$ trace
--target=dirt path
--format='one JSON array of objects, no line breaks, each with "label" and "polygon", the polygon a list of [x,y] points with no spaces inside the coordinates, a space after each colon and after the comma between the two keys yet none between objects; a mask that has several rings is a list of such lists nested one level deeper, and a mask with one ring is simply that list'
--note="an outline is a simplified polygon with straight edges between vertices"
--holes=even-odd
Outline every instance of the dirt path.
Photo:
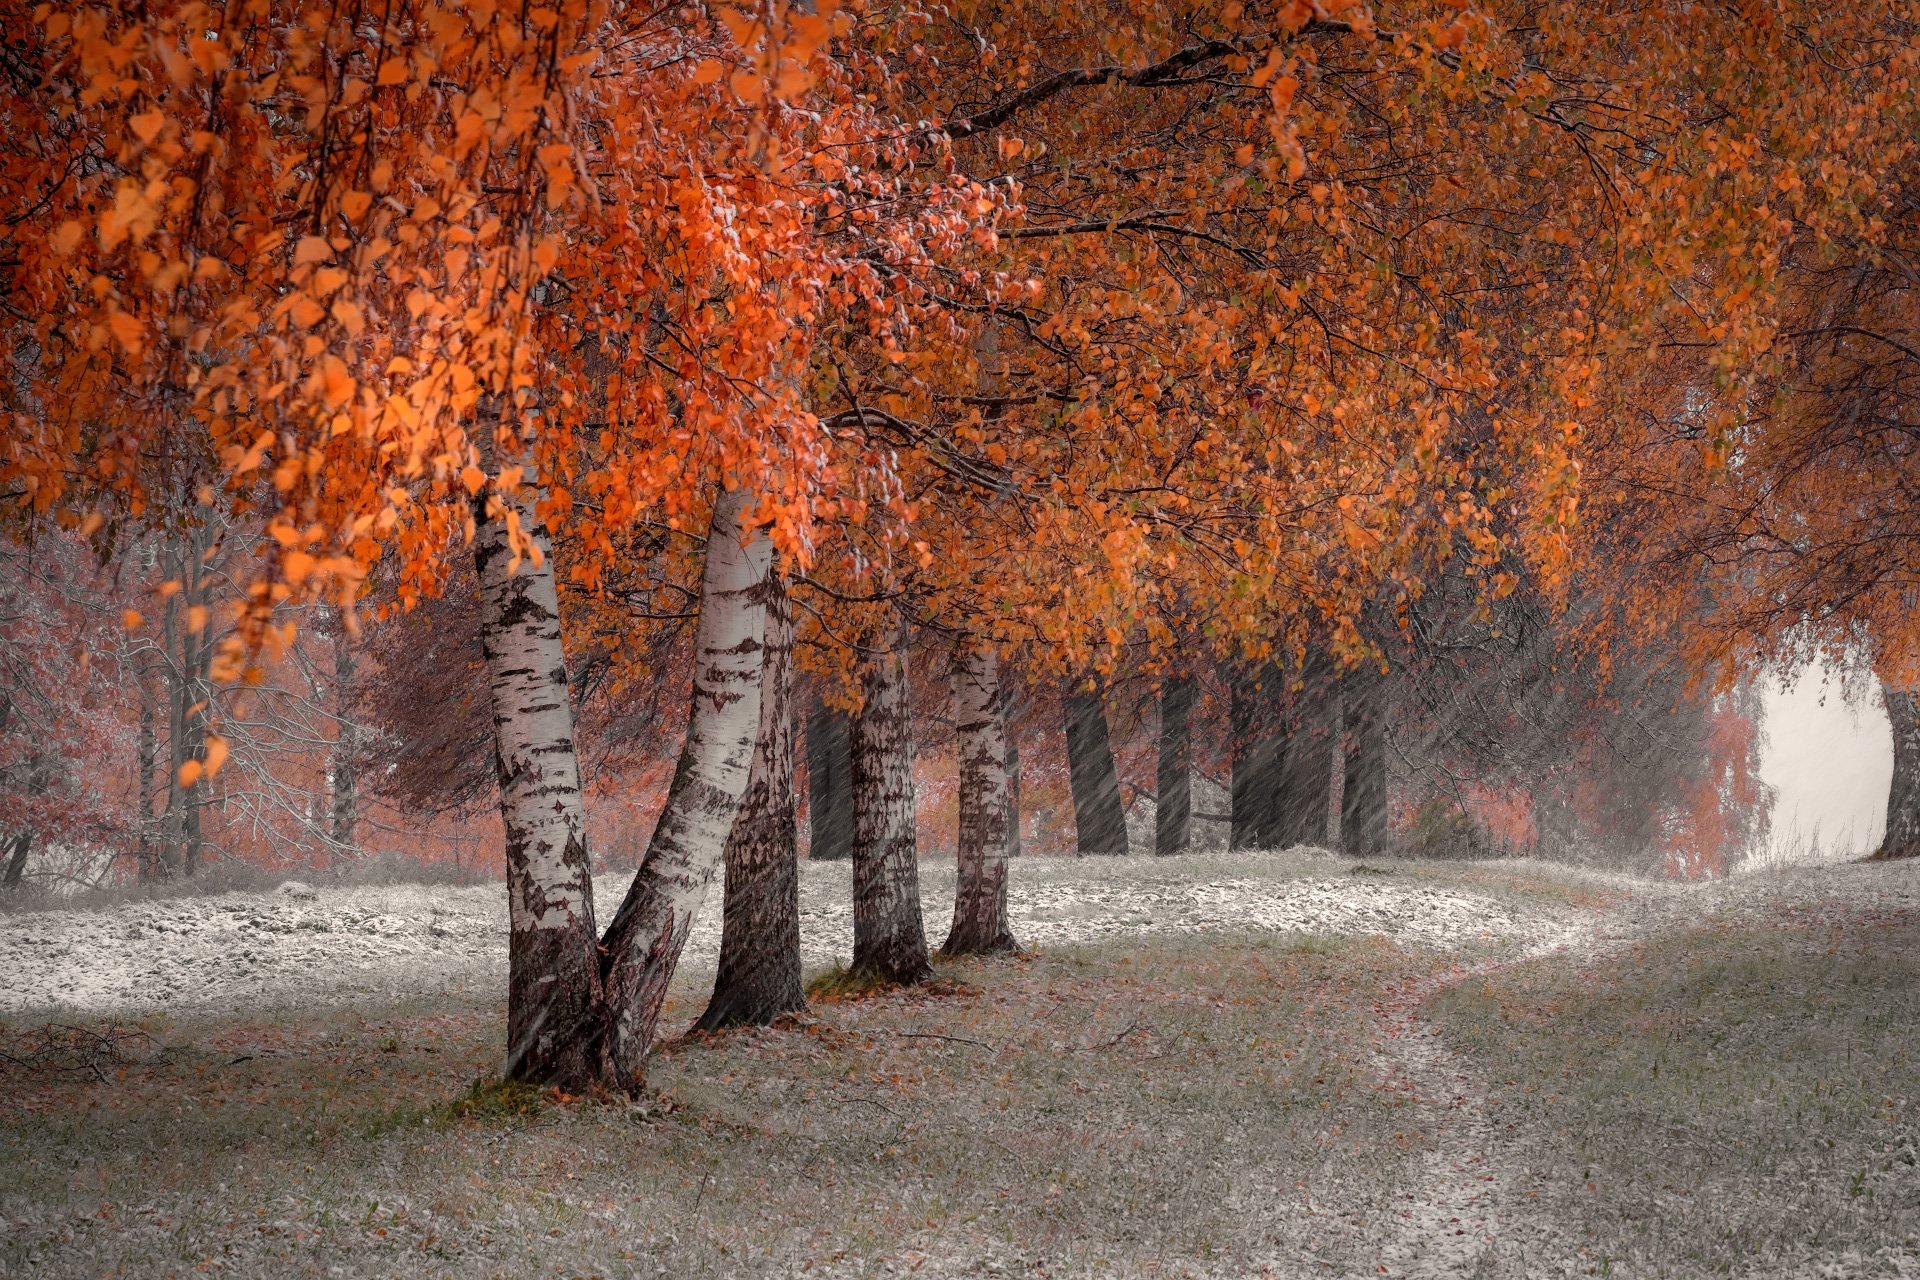
[{"label": "dirt path", "polygon": [[1582,962],[1629,944],[1655,927],[1667,914],[1658,901],[1636,900],[1615,913],[1582,921],[1567,937],[1522,947],[1516,954],[1451,969],[1414,984],[1380,1005],[1376,1056],[1389,1084],[1412,1104],[1434,1111],[1430,1126],[1435,1138],[1408,1190],[1387,1207],[1388,1235],[1381,1249],[1376,1274],[1413,1280],[1529,1273],[1526,1264],[1542,1265],[1541,1245],[1551,1246],[1551,1225],[1532,1212],[1521,1212],[1515,1178],[1517,1154],[1497,1131],[1487,1111],[1488,1081],[1468,1060],[1445,1045],[1441,1029],[1421,1013],[1428,1001],[1444,990],[1501,969],[1553,954]]}]

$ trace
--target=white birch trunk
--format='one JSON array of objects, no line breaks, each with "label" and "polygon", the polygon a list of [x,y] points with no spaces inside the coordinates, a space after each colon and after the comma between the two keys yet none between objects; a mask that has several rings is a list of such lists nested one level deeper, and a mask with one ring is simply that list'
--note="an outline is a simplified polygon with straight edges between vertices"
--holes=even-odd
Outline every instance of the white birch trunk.
[{"label": "white birch trunk", "polygon": [[598,1076],[578,1035],[598,1006],[598,967],[592,955],[596,933],[574,731],[552,560],[546,532],[526,509],[518,514],[541,558],[514,566],[505,518],[487,519],[484,502],[477,504],[474,552],[480,585],[481,639],[487,665],[505,843],[510,936],[507,1075],[578,1086]]},{"label": "white birch trunk", "polygon": [[1007,918],[1009,802],[1005,728],[1005,700],[994,647],[964,635],[956,641],[951,676],[954,717],[958,739],[959,805],[956,894],[953,921],[943,950],[950,955],[995,953],[1018,949]]},{"label": "white birch trunk", "polygon": [[673,972],[735,820],[748,783],[760,713],[767,581],[772,553],[765,533],[743,534],[742,517],[749,501],[743,491],[730,491],[717,497],[706,549],[696,641],[694,689],[687,738],[663,813],[630,891],[603,939],[606,1018],[602,1051],[613,1085],[634,1092],[643,1087],[645,1060]]}]

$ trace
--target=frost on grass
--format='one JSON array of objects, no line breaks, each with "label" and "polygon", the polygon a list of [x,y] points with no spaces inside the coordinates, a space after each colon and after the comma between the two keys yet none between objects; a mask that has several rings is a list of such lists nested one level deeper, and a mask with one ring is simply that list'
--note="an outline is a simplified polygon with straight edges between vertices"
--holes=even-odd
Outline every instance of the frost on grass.
[{"label": "frost on grass", "polygon": [[[166,1008],[277,1006],[315,1000],[353,1000],[452,990],[485,991],[504,982],[506,918],[499,886],[373,886],[333,888],[291,881],[270,892],[135,901],[105,910],[52,910],[0,919],[0,1015],[63,1011],[94,1014]],[[1023,859],[1014,866],[1010,914],[1021,945],[1049,948],[1135,936],[1283,931],[1338,936],[1381,935],[1410,946],[1447,950],[1505,941],[1535,946],[1575,935],[1583,912],[1433,881],[1406,868],[1386,875],[1353,874],[1354,864],[1314,850],[1225,856]],[[850,870],[844,862],[802,865],[802,958],[809,972],[845,962],[851,948]],[[720,939],[719,889],[717,883],[696,922],[682,967],[683,985],[709,982]],[[929,931],[942,932],[952,910],[953,864],[930,858],[922,869]],[[595,885],[601,902],[618,902],[627,877],[603,874]]]}]

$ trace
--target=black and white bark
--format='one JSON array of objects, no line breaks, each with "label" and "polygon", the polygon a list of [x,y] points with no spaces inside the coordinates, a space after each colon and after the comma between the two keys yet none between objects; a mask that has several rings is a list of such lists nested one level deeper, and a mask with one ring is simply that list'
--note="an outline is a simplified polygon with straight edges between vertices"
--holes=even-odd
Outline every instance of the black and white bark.
[{"label": "black and white bark", "polygon": [[955,642],[951,675],[953,710],[957,738],[959,805],[956,899],[951,929],[943,949],[949,955],[1001,953],[1018,949],[1007,916],[1009,798],[1005,725],[1006,700],[995,649],[973,637],[961,636]]},{"label": "black and white bark", "polygon": [[853,813],[851,743],[851,719],[847,712],[832,706],[816,693],[808,718],[806,738],[809,780],[809,859],[830,860],[850,858],[853,846]]},{"label": "black and white bark", "polygon": [[[529,506],[510,496],[488,495],[476,502],[474,554],[479,586],[481,639],[489,685],[500,805],[504,829],[509,925],[508,1042],[505,1071],[511,1077],[583,1088],[600,1073],[579,1030],[590,1022],[600,998],[600,974],[594,959],[595,922],[574,726],[549,538]],[[509,540],[508,514],[515,515],[535,554],[517,555]]]},{"label": "black and white bark", "polygon": [[737,489],[717,496],[706,545],[695,641],[693,696],[686,741],[662,813],[631,888],[602,941],[605,1021],[600,1030],[602,1060],[611,1084],[634,1093],[644,1086],[645,1060],[688,933],[722,855],[748,785],[760,719],[767,578],[771,571],[772,547],[764,531],[743,528],[748,496]]},{"label": "black and white bark", "polygon": [[1237,849],[1273,848],[1280,844],[1279,806],[1284,758],[1284,719],[1280,671],[1270,663],[1256,668],[1238,668],[1232,672],[1229,719],[1231,741],[1230,848]]},{"label": "black and white bark", "polygon": [[854,944],[851,973],[903,984],[914,984],[931,977],[919,888],[910,703],[906,675],[904,622],[886,625],[869,634],[858,670],[862,703],[852,720],[852,772],[854,811],[853,888]]},{"label": "black and white bark", "polygon": [[1155,853],[1163,857],[1185,853],[1191,845],[1191,801],[1192,752],[1191,747],[1191,714],[1196,687],[1188,676],[1169,677],[1161,690],[1157,769]]},{"label": "black and white bark", "polygon": [[1889,718],[1893,742],[1893,765],[1883,839],[1873,859],[1888,860],[1920,856],[1920,696],[1916,692],[1884,687],[1883,700]]},{"label": "black and white bark", "polygon": [[1343,851],[1358,856],[1376,856],[1386,851],[1388,822],[1385,680],[1377,670],[1364,665],[1348,676],[1341,691],[1344,714],[1344,766],[1340,830]]},{"label": "black and white bark", "polygon": [[1277,846],[1307,845],[1324,846],[1329,838],[1332,774],[1336,753],[1332,660],[1324,651],[1316,648],[1309,652],[1292,699],[1288,738],[1281,773],[1280,828]]},{"label": "black and white bark", "polygon": [[725,848],[722,940],[713,994],[695,1029],[711,1031],[742,1025],[766,1025],[783,1015],[805,1009],[799,931],[794,731],[791,700],[793,625],[785,575],[771,562],[763,593],[766,612],[761,709],[749,781]]},{"label": "black and white bark", "polygon": [[1129,848],[1117,768],[1111,747],[1103,704],[1098,690],[1077,684],[1068,690],[1064,703],[1070,789],[1074,807],[1078,850],[1081,855],[1125,855]]}]

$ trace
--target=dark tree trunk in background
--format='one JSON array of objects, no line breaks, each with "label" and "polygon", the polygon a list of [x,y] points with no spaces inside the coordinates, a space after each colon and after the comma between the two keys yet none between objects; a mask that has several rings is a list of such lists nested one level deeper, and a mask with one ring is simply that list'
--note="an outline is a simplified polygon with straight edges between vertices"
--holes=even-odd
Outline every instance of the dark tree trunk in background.
[{"label": "dark tree trunk in background", "polygon": [[1230,730],[1231,736],[1230,847],[1234,849],[1271,848],[1280,842],[1277,821],[1284,746],[1281,679],[1278,668],[1269,663],[1253,669],[1236,669],[1231,677]]},{"label": "dark tree trunk in background", "polygon": [[694,678],[687,733],[666,801],[634,880],[599,945],[606,1020],[600,1028],[599,1058],[611,1083],[632,1094],[644,1087],[646,1059],[688,934],[735,825],[749,781],[761,719],[766,621],[770,597],[784,590],[765,531],[743,526],[751,495],[739,489],[717,493],[705,547],[693,657]]},{"label": "dark tree trunk in background", "polygon": [[1358,856],[1375,856],[1385,852],[1387,841],[1386,681],[1378,670],[1364,665],[1348,676],[1341,691],[1344,710],[1344,775],[1341,802],[1341,844],[1345,852]]},{"label": "dark tree trunk in background", "polygon": [[1065,724],[1070,784],[1075,813],[1078,850],[1081,855],[1126,855],[1129,846],[1117,771],[1099,692],[1074,690],[1065,698]]},{"label": "dark tree trunk in background", "polygon": [[153,807],[157,791],[155,775],[158,763],[155,697],[152,674],[144,665],[137,678],[140,699],[136,765],[137,771],[138,815],[136,829],[138,844],[138,875],[143,883],[160,878],[162,871],[155,842]]},{"label": "dark tree trunk in background", "polygon": [[791,700],[793,634],[790,603],[783,580],[768,592],[762,701],[749,783],[726,844],[722,940],[713,994],[695,1029],[711,1031],[738,1025],[767,1025],[784,1014],[805,1009],[799,938],[794,736]]},{"label": "dark tree trunk in background", "polygon": [[359,750],[358,728],[353,718],[352,687],[355,669],[355,660],[343,617],[336,615],[333,641],[335,662],[334,699],[336,709],[337,735],[330,767],[332,785],[331,808],[330,857],[335,861],[350,857],[356,850],[355,840],[358,805],[356,766]]},{"label": "dark tree trunk in background", "polygon": [[480,631],[490,691],[509,909],[508,1042],[505,1070],[509,1076],[581,1089],[599,1077],[598,1064],[579,1031],[595,1011],[601,996],[593,901],[571,705],[550,543],[529,506],[518,514],[541,559],[522,558],[516,568],[504,515],[488,518],[485,497],[475,504],[474,556],[480,591]]},{"label": "dark tree trunk in background", "polygon": [[828,705],[816,696],[808,718],[806,739],[808,760],[810,829],[809,856],[813,861],[850,858],[853,846],[853,804],[850,718],[846,712]]},{"label": "dark tree trunk in background", "polygon": [[1195,687],[1191,679],[1183,676],[1168,679],[1161,692],[1157,776],[1155,853],[1164,857],[1186,852],[1191,845],[1191,785],[1192,761],[1190,723]]},{"label": "dark tree trunk in background", "polygon": [[1333,712],[1333,661],[1322,649],[1310,649],[1292,702],[1293,710],[1282,772],[1278,841],[1283,847],[1301,844],[1323,846],[1328,842],[1331,799],[1331,777],[1335,759],[1336,731]]},{"label": "dark tree trunk in background", "polygon": [[955,906],[951,929],[943,949],[948,955],[987,954],[1017,950],[1007,917],[1008,846],[1008,811],[1005,723],[1005,693],[999,675],[997,655],[992,647],[964,635],[956,641],[951,675],[953,711],[958,743],[959,807]]},{"label": "dark tree trunk in background", "polygon": [[32,831],[21,831],[13,837],[8,851],[4,877],[0,882],[0,888],[10,891],[18,888],[22,883],[33,839]]},{"label": "dark tree trunk in background", "polygon": [[892,621],[867,637],[868,652],[861,658],[859,678],[864,701],[852,721],[853,861],[854,950],[851,972],[909,985],[932,977],[919,892],[911,714],[905,666],[905,626]]},{"label": "dark tree trunk in background", "polygon": [[1007,821],[1008,825],[1007,846],[1010,859],[1020,857],[1023,851],[1022,835],[1021,780],[1020,751],[1018,744],[1009,733],[1007,749]]},{"label": "dark tree trunk in background", "polygon": [[1893,766],[1883,840],[1873,859],[1888,860],[1920,856],[1920,698],[1914,692],[1883,688],[1883,698],[1892,731],[1893,745]]}]

